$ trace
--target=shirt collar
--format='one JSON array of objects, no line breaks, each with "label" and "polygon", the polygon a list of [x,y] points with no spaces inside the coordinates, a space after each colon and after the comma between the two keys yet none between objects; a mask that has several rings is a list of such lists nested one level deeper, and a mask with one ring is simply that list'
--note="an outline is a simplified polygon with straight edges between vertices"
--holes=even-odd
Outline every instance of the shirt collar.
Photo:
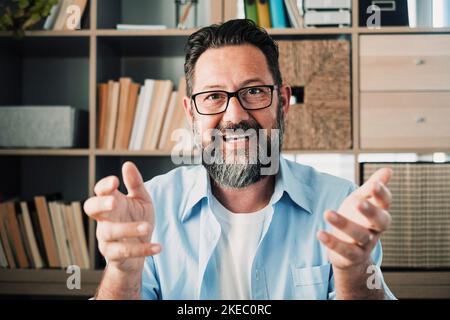
[{"label": "shirt collar", "polygon": [[296,174],[292,173],[291,166],[292,162],[288,161],[282,155],[280,158],[280,170],[277,181],[282,186],[282,191],[287,193],[291,199],[295,203],[306,211],[311,214],[312,212],[314,194],[309,175],[306,171],[306,167],[299,164],[295,164],[298,170],[296,170]]},{"label": "shirt collar", "polygon": [[[308,183],[307,174],[302,166],[300,166],[302,175],[301,179],[298,179],[293,173],[288,162],[284,157],[280,156],[280,169],[277,175],[275,189],[271,202],[274,204],[279,201],[285,192],[288,194],[292,201],[309,213],[312,213],[312,207],[313,191],[311,185]],[[182,222],[188,219],[192,212],[193,207],[201,200],[212,194],[209,175],[203,165],[199,165],[197,169],[192,171],[193,175],[192,179],[195,179],[195,183],[193,183],[191,189],[188,193],[186,205],[185,209],[181,218]]]}]

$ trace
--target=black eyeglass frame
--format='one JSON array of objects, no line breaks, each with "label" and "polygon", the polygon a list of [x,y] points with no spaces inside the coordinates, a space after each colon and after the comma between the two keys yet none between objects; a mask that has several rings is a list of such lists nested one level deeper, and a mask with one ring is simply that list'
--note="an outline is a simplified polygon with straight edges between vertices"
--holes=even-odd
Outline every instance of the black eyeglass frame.
[{"label": "black eyeglass frame", "polygon": [[[278,89],[278,85],[258,85],[254,86],[249,86],[241,88],[234,92],[230,92],[223,90],[214,90],[199,92],[191,95],[191,104],[193,101],[196,111],[201,115],[215,115],[220,114],[226,112],[227,108],[228,108],[229,102],[232,97],[236,97],[240,104],[243,109],[252,111],[257,110],[261,110],[267,108],[271,106],[273,102],[273,92]],[[239,92],[243,90],[255,88],[262,88],[260,87],[267,88],[271,88],[271,95],[270,102],[267,106],[259,108],[253,109],[255,108],[246,108],[242,102],[239,96]],[[218,112],[214,113],[204,113],[200,112],[195,99],[198,95],[202,94],[211,93],[215,92],[222,93],[227,93],[227,100],[226,105],[223,111]]]}]

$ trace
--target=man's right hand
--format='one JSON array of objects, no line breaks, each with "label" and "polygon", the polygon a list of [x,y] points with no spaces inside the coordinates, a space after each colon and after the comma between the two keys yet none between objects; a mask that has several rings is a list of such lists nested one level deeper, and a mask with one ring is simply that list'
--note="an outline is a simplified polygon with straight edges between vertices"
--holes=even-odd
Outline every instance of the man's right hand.
[{"label": "man's right hand", "polygon": [[97,221],[97,237],[99,250],[108,262],[108,268],[113,268],[121,273],[142,273],[145,257],[155,255],[161,251],[161,245],[149,243],[154,228],[155,218],[151,198],[145,188],[142,177],[137,168],[132,162],[125,162],[122,167],[123,180],[128,193],[127,196],[118,190],[119,180],[115,175],[104,178],[95,185],[94,191],[96,196],[89,198],[84,204],[84,209],[88,216]]}]

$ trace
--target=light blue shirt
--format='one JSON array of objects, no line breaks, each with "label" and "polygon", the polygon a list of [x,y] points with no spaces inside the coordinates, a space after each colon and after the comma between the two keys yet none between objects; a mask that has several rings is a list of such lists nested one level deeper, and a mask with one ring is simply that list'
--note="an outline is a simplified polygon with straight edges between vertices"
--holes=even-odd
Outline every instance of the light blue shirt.
[{"label": "light blue shirt", "polygon": [[[273,195],[270,201],[271,211],[264,224],[261,238],[251,268],[251,299],[335,299],[335,291],[332,267],[327,258],[326,248],[317,240],[316,235],[319,230],[330,230],[330,226],[324,221],[323,214],[327,209],[337,210],[342,202],[356,187],[352,182],[320,172],[312,168],[281,158]],[[210,208],[212,195],[209,176],[202,165],[181,167],[151,179],[145,185],[152,198],[156,217],[156,223],[151,242],[162,243],[162,253],[146,258],[143,273],[141,295],[143,299],[219,299],[220,293],[216,260],[214,253],[221,234],[221,228]],[[381,244],[379,242],[372,252],[372,257],[378,269],[381,263],[382,255]],[[394,298],[382,279],[381,283],[390,298]]]}]

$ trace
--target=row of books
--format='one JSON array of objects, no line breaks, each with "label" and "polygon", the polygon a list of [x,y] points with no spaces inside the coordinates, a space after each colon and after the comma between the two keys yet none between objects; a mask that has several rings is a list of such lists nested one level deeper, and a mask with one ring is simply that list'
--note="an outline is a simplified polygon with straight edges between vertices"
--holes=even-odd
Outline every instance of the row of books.
[{"label": "row of books", "polygon": [[82,17],[87,5],[87,0],[58,0],[57,4],[56,4],[51,8],[50,13],[46,19],[43,28],[46,30],[72,30],[80,28],[80,24]]},{"label": "row of books", "polygon": [[33,202],[20,201],[11,201],[0,204],[0,267],[7,268],[65,268],[71,265],[77,265],[83,269],[87,269],[91,266],[83,223],[81,202],[64,203],[60,201],[49,201],[45,196],[35,196]]},{"label": "row of books", "polygon": [[98,84],[99,97],[98,124],[98,137],[97,142],[100,149],[156,150],[170,150],[176,142],[171,139],[174,130],[187,127],[182,100],[186,91],[186,85],[184,77],[180,79],[177,91],[173,90],[174,86],[171,80],[164,80],[146,79],[143,85],[135,84],[131,78],[123,77],[116,81],[110,80],[106,83]]},{"label": "row of books", "polygon": [[[254,21],[258,26],[266,28],[286,28],[290,27],[297,28],[323,26],[347,26],[351,24],[351,16],[350,12],[351,6],[351,0],[240,0],[244,2],[238,3],[238,10],[243,7],[246,18]],[[242,14],[237,15],[242,16]]]}]

